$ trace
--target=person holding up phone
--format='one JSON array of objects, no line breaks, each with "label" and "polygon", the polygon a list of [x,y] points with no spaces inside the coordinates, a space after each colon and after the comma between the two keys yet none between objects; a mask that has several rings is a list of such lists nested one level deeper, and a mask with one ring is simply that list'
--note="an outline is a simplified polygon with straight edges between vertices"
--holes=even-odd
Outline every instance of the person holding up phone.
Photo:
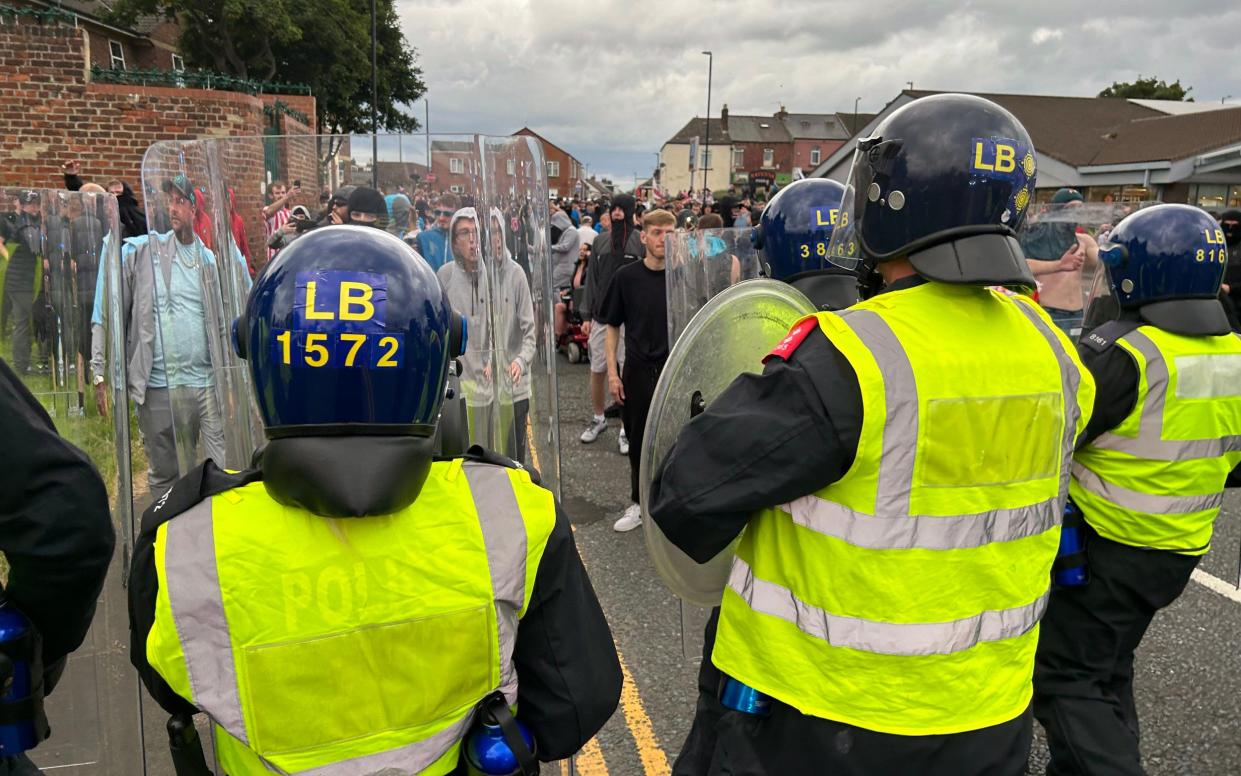
[{"label": "person holding up phone", "polygon": [[[281,180],[275,180],[269,185],[268,190],[271,200],[269,204],[262,208],[262,215],[265,222],[266,237],[270,241],[273,236],[280,233],[285,224],[290,220],[291,212],[288,203],[294,197],[300,194],[300,180],[294,182],[294,186],[290,188]],[[269,250],[268,261],[274,258],[277,249],[272,248],[269,243]]]}]

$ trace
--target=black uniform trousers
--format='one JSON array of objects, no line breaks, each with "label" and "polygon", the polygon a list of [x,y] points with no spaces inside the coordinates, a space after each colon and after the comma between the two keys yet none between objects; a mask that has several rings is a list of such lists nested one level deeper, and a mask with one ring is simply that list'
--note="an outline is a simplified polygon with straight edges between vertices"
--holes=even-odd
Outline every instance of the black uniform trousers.
[{"label": "black uniform trousers", "polygon": [[699,675],[699,696],[692,728],[672,770],[673,776],[780,776],[795,774],[820,774],[832,776],[1022,776],[1026,771],[1032,737],[1033,718],[1029,708],[1013,720],[983,729],[947,735],[907,736],[882,733],[827,719],[807,716],[787,705],[773,699],[771,716],[762,718],[728,709],[717,700],[722,674],[711,661],[719,614],[715,608],[706,627],[703,659]]},{"label": "black uniform trousers", "polygon": [[642,443],[644,431],[654,391],[663,365],[655,365],[643,363],[633,356],[633,351],[629,349],[629,355],[623,364],[621,378],[625,396],[622,408],[622,422],[629,444],[629,458],[631,474],[631,500],[635,503],[639,503],[639,479]]},{"label": "black uniform trousers", "polygon": [[1159,550],[1140,549],[1104,539],[1086,525],[1088,583],[1079,587],[1054,589],[1041,628],[1035,673],[1034,714],[1046,730],[1051,756],[1047,775],[1085,774],[1115,776],[1143,774],[1139,750],[1140,732],[1133,691],[1133,656],[1155,614],[1179,598],[1200,558]]}]

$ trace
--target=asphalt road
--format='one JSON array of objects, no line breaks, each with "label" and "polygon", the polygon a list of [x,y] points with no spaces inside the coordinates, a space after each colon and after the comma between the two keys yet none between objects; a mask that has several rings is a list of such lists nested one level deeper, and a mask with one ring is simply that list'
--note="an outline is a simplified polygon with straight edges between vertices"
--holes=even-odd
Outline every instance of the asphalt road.
[{"label": "asphalt road", "polygon": [[[577,771],[584,776],[655,776],[668,773],[688,730],[695,701],[696,660],[686,659],[681,638],[680,610],[677,600],[663,587],[648,559],[640,530],[618,535],[610,527],[628,503],[628,462],[617,451],[618,420],[594,444],[582,445],[577,438],[590,415],[587,366],[568,364],[560,358],[560,401],[563,501],[575,523],[577,544],[611,625],[627,676],[621,707],[595,740],[577,758]],[[1241,494],[1229,493],[1212,548],[1182,598],[1156,617],[1138,654],[1136,692],[1143,733],[1143,757],[1151,775],[1233,776],[1241,772],[1241,637],[1241,596],[1236,590],[1241,532]],[[1047,756],[1036,724],[1036,742],[1031,757],[1029,772],[1042,774]]]}]

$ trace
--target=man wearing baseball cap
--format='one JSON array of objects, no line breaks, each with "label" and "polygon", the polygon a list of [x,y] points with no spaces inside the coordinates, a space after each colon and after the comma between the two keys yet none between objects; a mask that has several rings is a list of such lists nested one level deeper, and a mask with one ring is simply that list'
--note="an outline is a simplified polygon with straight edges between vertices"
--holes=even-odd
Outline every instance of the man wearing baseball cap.
[{"label": "man wearing baseball cap", "polygon": [[[154,499],[164,493],[178,477],[177,441],[196,449],[201,438],[207,457],[223,462],[225,450],[222,419],[214,385],[214,369],[208,337],[207,306],[219,293],[212,268],[217,258],[193,230],[196,190],[186,175],[177,175],[162,182],[170,232],[153,233],[124,241],[121,254],[121,285],[130,300],[125,327],[129,398],[134,402],[148,460],[148,490]],[[100,367],[93,377],[97,395],[101,390],[106,370]],[[102,325],[98,308],[94,324]],[[178,432],[174,435],[174,405]]]}]

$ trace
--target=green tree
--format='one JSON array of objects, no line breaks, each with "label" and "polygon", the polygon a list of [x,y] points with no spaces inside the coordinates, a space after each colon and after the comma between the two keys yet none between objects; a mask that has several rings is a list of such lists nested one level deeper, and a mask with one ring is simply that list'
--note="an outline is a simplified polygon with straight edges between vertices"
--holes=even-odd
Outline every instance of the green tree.
[{"label": "green tree", "polygon": [[1099,93],[1098,97],[1113,97],[1143,99],[1152,99],[1182,101],[1193,101],[1189,94],[1193,87],[1184,87],[1178,79],[1170,84],[1164,80],[1153,77],[1144,78],[1140,75],[1134,82],[1116,82]]},{"label": "green tree", "polygon": [[[117,0],[111,19],[129,24],[140,14],[159,14],[179,20],[182,29],[179,45],[188,65],[256,80],[309,84],[315,97],[319,132],[332,133],[370,132],[371,128],[371,39],[370,0]],[[413,49],[406,43],[392,0],[377,0],[378,113],[380,130],[411,132],[420,124],[407,108],[427,90]]]}]

